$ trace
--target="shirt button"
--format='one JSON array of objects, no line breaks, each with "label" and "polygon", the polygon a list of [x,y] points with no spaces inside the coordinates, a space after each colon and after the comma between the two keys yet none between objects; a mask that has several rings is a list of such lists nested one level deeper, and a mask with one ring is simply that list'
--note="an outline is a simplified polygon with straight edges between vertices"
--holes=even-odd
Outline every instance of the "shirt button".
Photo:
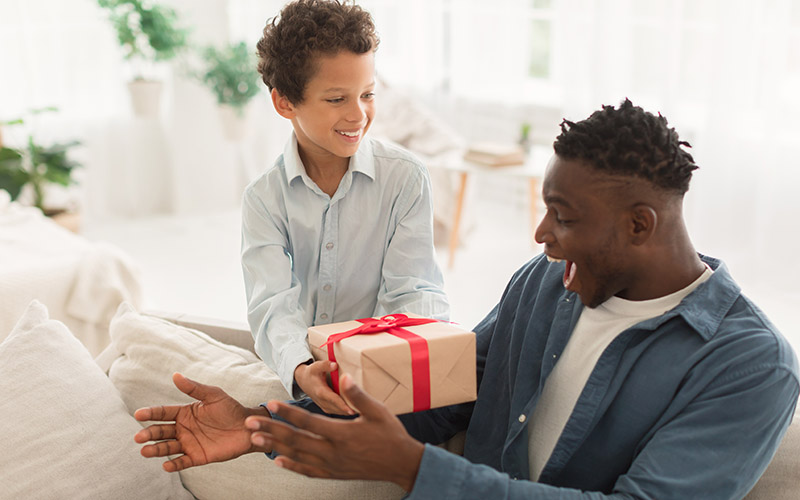
[{"label": "shirt button", "polygon": [[331,242],[330,242],[326,244],[326,249],[331,250],[334,246],[335,245]]},{"label": "shirt button", "polygon": [[331,285],[329,284],[327,284],[323,286],[323,290],[326,291],[330,291],[331,289]]},{"label": "shirt button", "polygon": [[526,420],[526,416],[525,414],[521,414],[518,418],[518,420],[520,423],[524,423]]},{"label": "shirt button", "polygon": [[320,316],[321,320],[322,318],[323,320],[328,318],[328,317],[327,313],[322,313]]},{"label": "shirt button", "polygon": [[557,355],[555,354],[553,354],[553,359],[556,359],[557,357]]}]

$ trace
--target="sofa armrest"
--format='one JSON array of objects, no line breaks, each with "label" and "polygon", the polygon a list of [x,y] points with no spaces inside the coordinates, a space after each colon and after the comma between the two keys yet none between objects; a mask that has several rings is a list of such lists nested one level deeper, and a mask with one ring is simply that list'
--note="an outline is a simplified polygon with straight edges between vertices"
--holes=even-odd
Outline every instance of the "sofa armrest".
[{"label": "sofa armrest", "polygon": [[231,321],[195,315],[152,310],[142,312],[142,314],[163,319],[184,327],[198,330],[223,343],[236,346],[250,351],[255,353],[254,342],[248,325],[243,322]]},{"label": "sofa armrest", "polygon": [[800,423],[797,416],[789,427],[773,459],[762,476],[744,500],[788,500],[797,498],[800,491]]}]

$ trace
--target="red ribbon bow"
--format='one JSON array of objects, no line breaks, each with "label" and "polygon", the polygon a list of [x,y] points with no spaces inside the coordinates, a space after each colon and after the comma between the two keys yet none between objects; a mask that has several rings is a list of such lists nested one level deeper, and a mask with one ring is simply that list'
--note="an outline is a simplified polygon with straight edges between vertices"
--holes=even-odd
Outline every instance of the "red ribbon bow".
[{"label": "red ribbon bow", "polygon": [[[393,314],[377,318],[365,318],[356,320],[364,324],[351,330],[331,335],[321,347],[327,346],[328,357],[331,362],[335,362],[334,344],[354,335],[372,334],[385,332],[405,340],[409,343],[411,352],[412,366],[413,412],[429,409],[431,404],[429,351],[426,339],[401,327],[421,325],[438,321],[426,318],[410,318],[404,314]],[[338,395],[339,392],[339,379],[338,370],[330,372],[333,389]]]}]

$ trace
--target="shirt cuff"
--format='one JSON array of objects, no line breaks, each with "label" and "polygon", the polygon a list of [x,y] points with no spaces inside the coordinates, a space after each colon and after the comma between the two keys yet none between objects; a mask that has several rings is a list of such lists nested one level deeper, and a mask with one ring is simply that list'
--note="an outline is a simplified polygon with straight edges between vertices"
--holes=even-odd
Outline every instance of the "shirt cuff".
[{"label": "shirt cuff", "polygon": [[410,500],[418,500],[434,498],[439,500],[456,499],[461,498],[460,491],[466,475],[466,460],[448,451],[433,445],[426,444],[413,489],[406,498]]},{"label": "shirt cuff", "polygon": [[300,399],[303,395],[299,388],[296,388],[294,382],[294,372],[297,366],[313,358],[307,344],[303,342],[290,345],[283,352],[281,358],[281,362],[278,368],[278,374],[288,394],[291,394],[293,399]]}]

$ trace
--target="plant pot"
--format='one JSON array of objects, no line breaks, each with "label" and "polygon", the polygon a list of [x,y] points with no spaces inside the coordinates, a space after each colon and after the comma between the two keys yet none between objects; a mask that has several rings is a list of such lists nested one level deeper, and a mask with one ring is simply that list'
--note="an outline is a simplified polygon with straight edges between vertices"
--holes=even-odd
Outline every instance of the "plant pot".
[{"label": "plant pot", "polygon": [[133,111],[136,116],[147,118],[154,118],[158,117],[160,109],[160,101],[163,83],[159,81],[145,80],[137,79],[128,83],[128,87],[130,94]]},{"label": "plant pot", "polygon": [[44,215],[50,218],[55,223],[76,234],[80,232],[81,222],[81,216],[79,212],[75,212],[62,209],[45,209],[43,211]]},{"label": "plant pot", "polygon": [[246,137],[248,130],[248,119],[247,108],[240,110],[228,105],[219,105],[218,109],[224,136],[228,141],[238,142],[242,140]]}]

